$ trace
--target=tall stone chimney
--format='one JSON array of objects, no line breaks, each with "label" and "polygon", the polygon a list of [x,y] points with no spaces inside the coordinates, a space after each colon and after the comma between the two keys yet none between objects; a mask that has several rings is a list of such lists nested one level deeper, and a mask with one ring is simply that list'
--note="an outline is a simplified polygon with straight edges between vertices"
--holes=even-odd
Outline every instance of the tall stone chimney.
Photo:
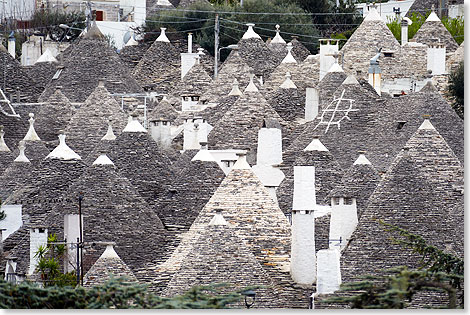
[{"label": "tall stone chimney", "polygon": [[380,50],[374,57],[370,59],[370,65],[368,71],[368,81],[370,85],[374,88],[378,95],[381,95],[381,71],[378,58],[381,56]]},{"label": "tall stone chimney", "polygon": [[34,273],[37,265],[38,263],[38,258],[36,257],[35,256],[40,246],[46,246],[47,244],[48,234],[48,230],[45,228],[41,227],[38,227],[34,228],[30,228],[30,261],[28,273],[30,275]]},{"label": "tall stone chimney", "polygon": [[192,33],[190,33],[192,32],[188,33],[188,53],[192,53]]},{"label": "tall stone chimney", "polygon": [[292,214],[292,221],[291,232],[292,236],[291,253],[291,263],[290,268],[292,279],[297,283],[307,285],[313,284],[316,280],[316,262],[314,232],[314,208],[316,204],[315,189],[315,170],[314,166],[294,166],[294,190]]},{"label": "tall stone chimney", "polygon": [[401,44],[404,45],[407,43],[408,43],[408,22],[406,19],[402,19],[401,24]]},{"label": "tall stone chimney", "polygon": [[204,118],[195,116],[191,118],[187,118],[184,125],[183,136],[183,150],[193,150],[191,149],[199,150],[201,147],[200,142],[207,142],[207,137],[209,133],[212,129],[212,126],[208,124]]},{"label": "tall stone chimney", "polygon": [[12,31],[9,36],[8,39],[8,51],[11,56],[15,59],[16,55],[16,39],[14,35],[14,32]]},{"label": "tall stone chimney", "polygon": [[319,92],[317,88],[311,87],[307,87],[309,88],[306,88],[305,111],[305,120],[307,121],[311,121],[315,119],[317,117],[319,109]]},{"label": "tall stone chimney", "polygon": [[352,197],[336,196],[331,197],[331,213],[329,237],[329,245],[330,249],[335,249],[342,251],[345,247],[352,234],[356,228],[358,223],[357,209],[356,198]]},{"label": "tall stone chimney", "polygon": [[317,273],[316,294],[330,294],[338,290],[339,290],[341,282],[340,261],[340,254],[338,250],[332,249],[325,249],[317,251]]},{"label": "tall stone chimney", "polygon": [[[80,235],[80,231],[79,216],[78,214],[65,214],[64,217],[64,238],[67,242],[67,254],[64,260],[64,267],[66,272],[70,272],[75,270],[73,266],[76,265],[77,255],[77,245],[72,243],[76,243]],[[82,218],[82,232],[83,230],[83,216]]]},{"label": "tall stone chimney", "polygon": [[[338,53],[339,49],[338,42],[337,40],[327,39],[319,39],[320,49],[320,64],[319,77],[319,81],[321,81],[331,67],[335,63],[335,59],[334,55]],[[335,44],[331,44],[332,41],[335,41]]]},{"label": "tall stone chimney", "polygon": [[446,73],[445,64],[446,66],[446,48],[444,44],[438,43],[434,43],[429,45],[428,44],[427,55],[427,70],[430,70],[432,75],[441,75]]}]

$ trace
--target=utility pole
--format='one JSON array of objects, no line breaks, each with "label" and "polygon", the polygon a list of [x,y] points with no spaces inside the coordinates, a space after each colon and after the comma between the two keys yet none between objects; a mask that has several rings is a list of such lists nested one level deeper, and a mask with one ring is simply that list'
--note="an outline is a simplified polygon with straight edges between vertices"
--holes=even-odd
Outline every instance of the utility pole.
[{"label": "utility pole", "polygon": [[219,36],[220,27],[219,22],[219,15],[217,14],[216,13],[215,20],[214,30],[215,34],[215,40],[214,63],[214,80],[216,80],[218,73],[218,62],[219,56],[218,56]]},{"label": "utility pole", "polygon": [[92,11],[91,2],[88,0],[86,4],[87,6],[85,11],[86,19],[86,24],[87,32],[90,28],[90,27],[92,19]]},{"label": "utility pole", "polygon": [[80,282],[83,287],[83,240],[82,221],[82,217],[81,208],[83,196],[83,192],[80,192],[78,197],[79,203],[78,211],[79,217],[79,244],[76,245],[81,249],[79,253],[80,259],[80,265],[76,268],[80,270]]}]

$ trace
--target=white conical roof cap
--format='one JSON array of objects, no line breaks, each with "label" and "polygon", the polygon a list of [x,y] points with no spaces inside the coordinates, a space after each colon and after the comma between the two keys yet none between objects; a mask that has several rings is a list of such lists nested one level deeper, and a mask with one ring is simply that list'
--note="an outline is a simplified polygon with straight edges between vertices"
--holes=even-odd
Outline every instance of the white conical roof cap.
[{"label": "white conical roof cap", "polygon": [[69,147],[68,146],[65,141],[66,135],[64,134],[59,134],[59,145],[51,152],[45,157],[51,159],[73,160],[81,160],[81,157],[76,153]]},{"label": "white conical roof cap", "polygon": [[224,218],[221,213],[216,213],[209,223],[208,225],[210,226],[219,225],[227,225],[227,221]]},{"label": "white conical roof cap", "polygon": [[428,130],[433,130],[435,129],[433,125],[432,124],[429,119],[425,119],[418,129],[419,130],[425,129]]},{"label": "white conical roof cap", "polygon": [[341,66],[337,63],[335,62],[330,68],[328,71],[329,72],[344,72],[344,71]]},{"label": "white conical roof cap", "polygon": [[261,37],[255,32],[253,28],[256,25],[252,23],[247,23],[248,29],[244,34],[242,38],[243,39],[256,38],[261,39]]},{"label": "white conical roof cap", "polygon": [[426,22],[429,21],[436,21],[440,22],[441,21],[435,12],[433,12],[435,11],[431,12],[429,16],[427,17]]},{"label": "white conical roof cap", "polygon": [[245,88],[244,92],[257,92],[259,91],[257,87],[256,86],[253,81],[254,75],[255,74],[250,74],[250,81],[246,88]]},{"label": "white conical roof cap", "polygon": [[158,6],[169,6],[173,7],[173,5],[167,0],[158,0],[156,4]]},{"label": "white conical roof cap", "polygon": [[353,164],[354,165],[359,165],[357,164],[364,165],[371,165],[371,163],[366,157],[364,153],[360,153],[359,156]]},{"label": "white conical roof cap", "polygon": [[101,154],[93,163],[92,165],[114,165],[114,163],[108,158],[106,154]]},{"label": "white conical roof cap", "polygon": [[4,136],[5,132],[3,130],[3,126],[0,126],[0,152],[11,152],[11,151],[6,144],[4,140]]},{"label": "white conical roof cap", "polygon": [[19,153],[18,157],[13,161],[15,162],[19,162],[30,163],[30,160],[26,157],[25,152],[25,143],[24,141],[20,141],[19,146]]},{"label": "white conical roof cap", "polygon": [[123,131],[124,132],[144,132],[146,133],[147,131],[141,124],[137,119],[133,119],[132,116],[130,116],[127,124]]},{"label": "white conical roof cap", "polygon": [[156,40],[156,41],[167,42],[169,43],[170,42],[168,38],[165,33],[166,28],[161,28],[161,34],[159,36]]},{"label": "white conical roof cap", "polygon": [[239,156],[237,160],[232,169],[251,169],[251,167],[248,163],[246,159],[246,153],[242,154],[236,154],[239,155]]},{"label": "white conical roof cap", "polygon": [[139,43],[134,39],[134,35],[133,37],[132,35],[125,45],[126,46],[137,46]]},{"label": "white conical roof cap", "polygon": [[280,32],[280,26],[278,25],[276,25],[276,34],[274,38],[271,41],[272,44],[286,44],[285,40],[281,37]]},{"label": "white conical roof cap", "polygon": [[113,131],[112,127],[111,122],[109,122],[107,132],[101,139],[102,140],[106,140],[111,141],[116,139],[116,137]]},{"label": "white conical roof cap", "polygon": [[354,75],[349,75],[343,82],[342,84],[345,85],[351,84],[352,85],[359,85],[359,82],[357,80]]},{"label": "white conical roof cap", "polygon": [[29,113],[29,118],[30,116],[29,123],[29,129],[23,140],[30,141],[39,141],[41,140],[37,134],[34,128],[34,121],[35,121],[33,113]]},{"label": "white conical roof cap", "polygon": [[242,92],[240,91],[237,79],[235,78],[232,85],[232,88],[228,96],[238,96],[242,95]]},{"label": "white conical roof cap", "polygon": [[49,48],[47,48],[45,52],[37,59],[35,63],[48,62],[58,62],[58,61],[54,56]]},{"label": "white conical roof cap", "polygon": [[329,151],[318,138],[314,138],[310,143],[303,151]]},{"label": "white conical roof cap", "polygon": [[101,258],[105,259],[108,258],[120,258],[115,251],[113,247],[113,244],[107,244],[107,246],[105,250],[100,257]]},{"label": "white conical roof cap", "polygon": [[297,62],[293,56],[291,52],[291,51],[293,48],[292,43],[288,43],[286,47],[288,51],[286,56],[285,57],[281,62],[282,63],[297,63]]},{"label": "white conical roof cap", "polygon": [[291,75],[290,72],[287,72],[286,74],[286,78],[285,80],[280,87],[280,88],[287,89],[297,89],[297,87],[291,79]]},{"label": "white conical roof cap", "polygon": [[376,7],[371,6],[368,14],[364,20],[362,21],[383,21],[383,20],[376,8]]}]

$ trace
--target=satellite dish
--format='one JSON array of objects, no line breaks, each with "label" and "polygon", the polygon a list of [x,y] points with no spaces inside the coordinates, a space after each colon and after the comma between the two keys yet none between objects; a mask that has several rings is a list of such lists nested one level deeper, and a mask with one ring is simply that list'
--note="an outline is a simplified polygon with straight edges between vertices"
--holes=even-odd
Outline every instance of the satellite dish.
[{"label": "satellite dish", "polygon": [[131,36],[131,35],[130,31],[128,31],[124,34],[123,39],[124,44],[125,44],[130,40]]}]

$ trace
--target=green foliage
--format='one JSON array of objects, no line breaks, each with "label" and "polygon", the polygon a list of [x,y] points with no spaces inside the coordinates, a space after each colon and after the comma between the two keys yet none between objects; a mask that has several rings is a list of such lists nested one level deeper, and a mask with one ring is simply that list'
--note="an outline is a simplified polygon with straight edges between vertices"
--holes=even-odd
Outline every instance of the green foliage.
[{"label": "green foliage", "polygon": [[5,309],[31,308],[36,309],[106,309],[110,308],[125,309],[143,308],[148,309],[214,309],[227,308],[233,303],[240,301],[243,297],[242,293],[246,288],[227,293],[221,293],[221,289],[226,288],[228,284],[217,284],[205,286],[197,286],[192,288],[185,293],[171,298],[160,297],[148,292],[146,285],[129,283],[126,278],[112,278],[102,285],[90,288],[79,287],[75,288],[68,286],[62,287],[54,286],[42,288],[33,283],[24,282],[18,285],[13,284],[0,280],[0,308]]},{"label": "green foliage", "polygon": [[452,106],[460,118],[464,119],[464,61],[462,61],[459,66],[455,71],[450,74],[449,79],[449,83],[448,88],[449,94],[453,97],[454,101]]},{"label": "green foliage", "polygon": [[[464,18],[453,18],[443,17],[441,20],[443,24],[447,29],[459,45],[464,41]],[[425,15],[415,12],[413,12],[410,18],[412,20],[412,24],[408,26],[408,38],[410,39],[414,37],[414,36],[423,24],[431,12],[432,11],[428,11]],[[397,18],[393,19],[389,19],[387,25],[397,40],[400,41],[401,39],[401,26],[400,22]]]},{"label": "green foliage", "polygon": [[[44,35],[49,35],[52,40],[63,41],[70,41],[78,37],[78,36],[85,27],[85,16],[83,12],[65,12],[36,10],[31,19],[31,28],[37,30]],[[59,27],[60,24],[65,24],[78,29],[73,29],[65,30]]]},{"label": "green foliage", "polygon": [[56,244],[58,241],[56,234],[48,235],[48,244],[45,246],[40,246],[34,256],[38,261],[36,269],[45,287],[52,286],[58,286],[75,285],[76,282],[75,273],[73,272],[62,274],[61,269],[60,260],[64,258],[66,254],[66,244]]},{"label": "green foliage", "polygon": [[410,270],[405,266],[384,270],[379,270],[377,275],[366,275],[359,278],[363,280],[349,283],[343,283],[339,292],[334,296],[321,301],[321,303],[349,303],[352,308],[374,308],[387,309],[406,308],[412,302],[414,295],[421,291],[437,291],[446,293],[449,299],[447,308],[464,308],[464,292],[463,288],[464,278],[464,261],[433,246],[428,244],[421,236],[413,234],[401,228],[379,221],[384,226],[386,231],[392,233],[398,237],[391,237],[393,243],[402,245],[421,255],[421,267],[417,270]]},{"label": "green foliage", "polygon": [[[216,12],[229,12],[227,13],[219,13],[220,25],[219,47],[224,47],[236,43],[240,40],[247,28],[245,23],[256,23],[255,30],[264,40],[275,36],[275,24],[279,24],[281,28],[281,35],[288,42],[292,36],[298,36],[298,40],[313,52],[317,49],[319,33],[312,23],[311,18],[307,15],[301,15],[233,14],[234,11],[250,13],[259,12],[288,13],[306,13],[298,5],[280,0],[245,0],[242,8],[236,3],[232,5],[218,4],[211,5],[203,2],[193,4],[187,9],[208,12],[168,11],[163,10],[150,18],[142,30],[146,33],[146,40],[153,41],[160,32],[160,27],[166,27],[169,39],[186,37],[186,33],[191,31],[194,35],[196,42],[213,54],[214,50],[214,25]],[[226,55],[228,51],[222,50],[222,53]]]}]

